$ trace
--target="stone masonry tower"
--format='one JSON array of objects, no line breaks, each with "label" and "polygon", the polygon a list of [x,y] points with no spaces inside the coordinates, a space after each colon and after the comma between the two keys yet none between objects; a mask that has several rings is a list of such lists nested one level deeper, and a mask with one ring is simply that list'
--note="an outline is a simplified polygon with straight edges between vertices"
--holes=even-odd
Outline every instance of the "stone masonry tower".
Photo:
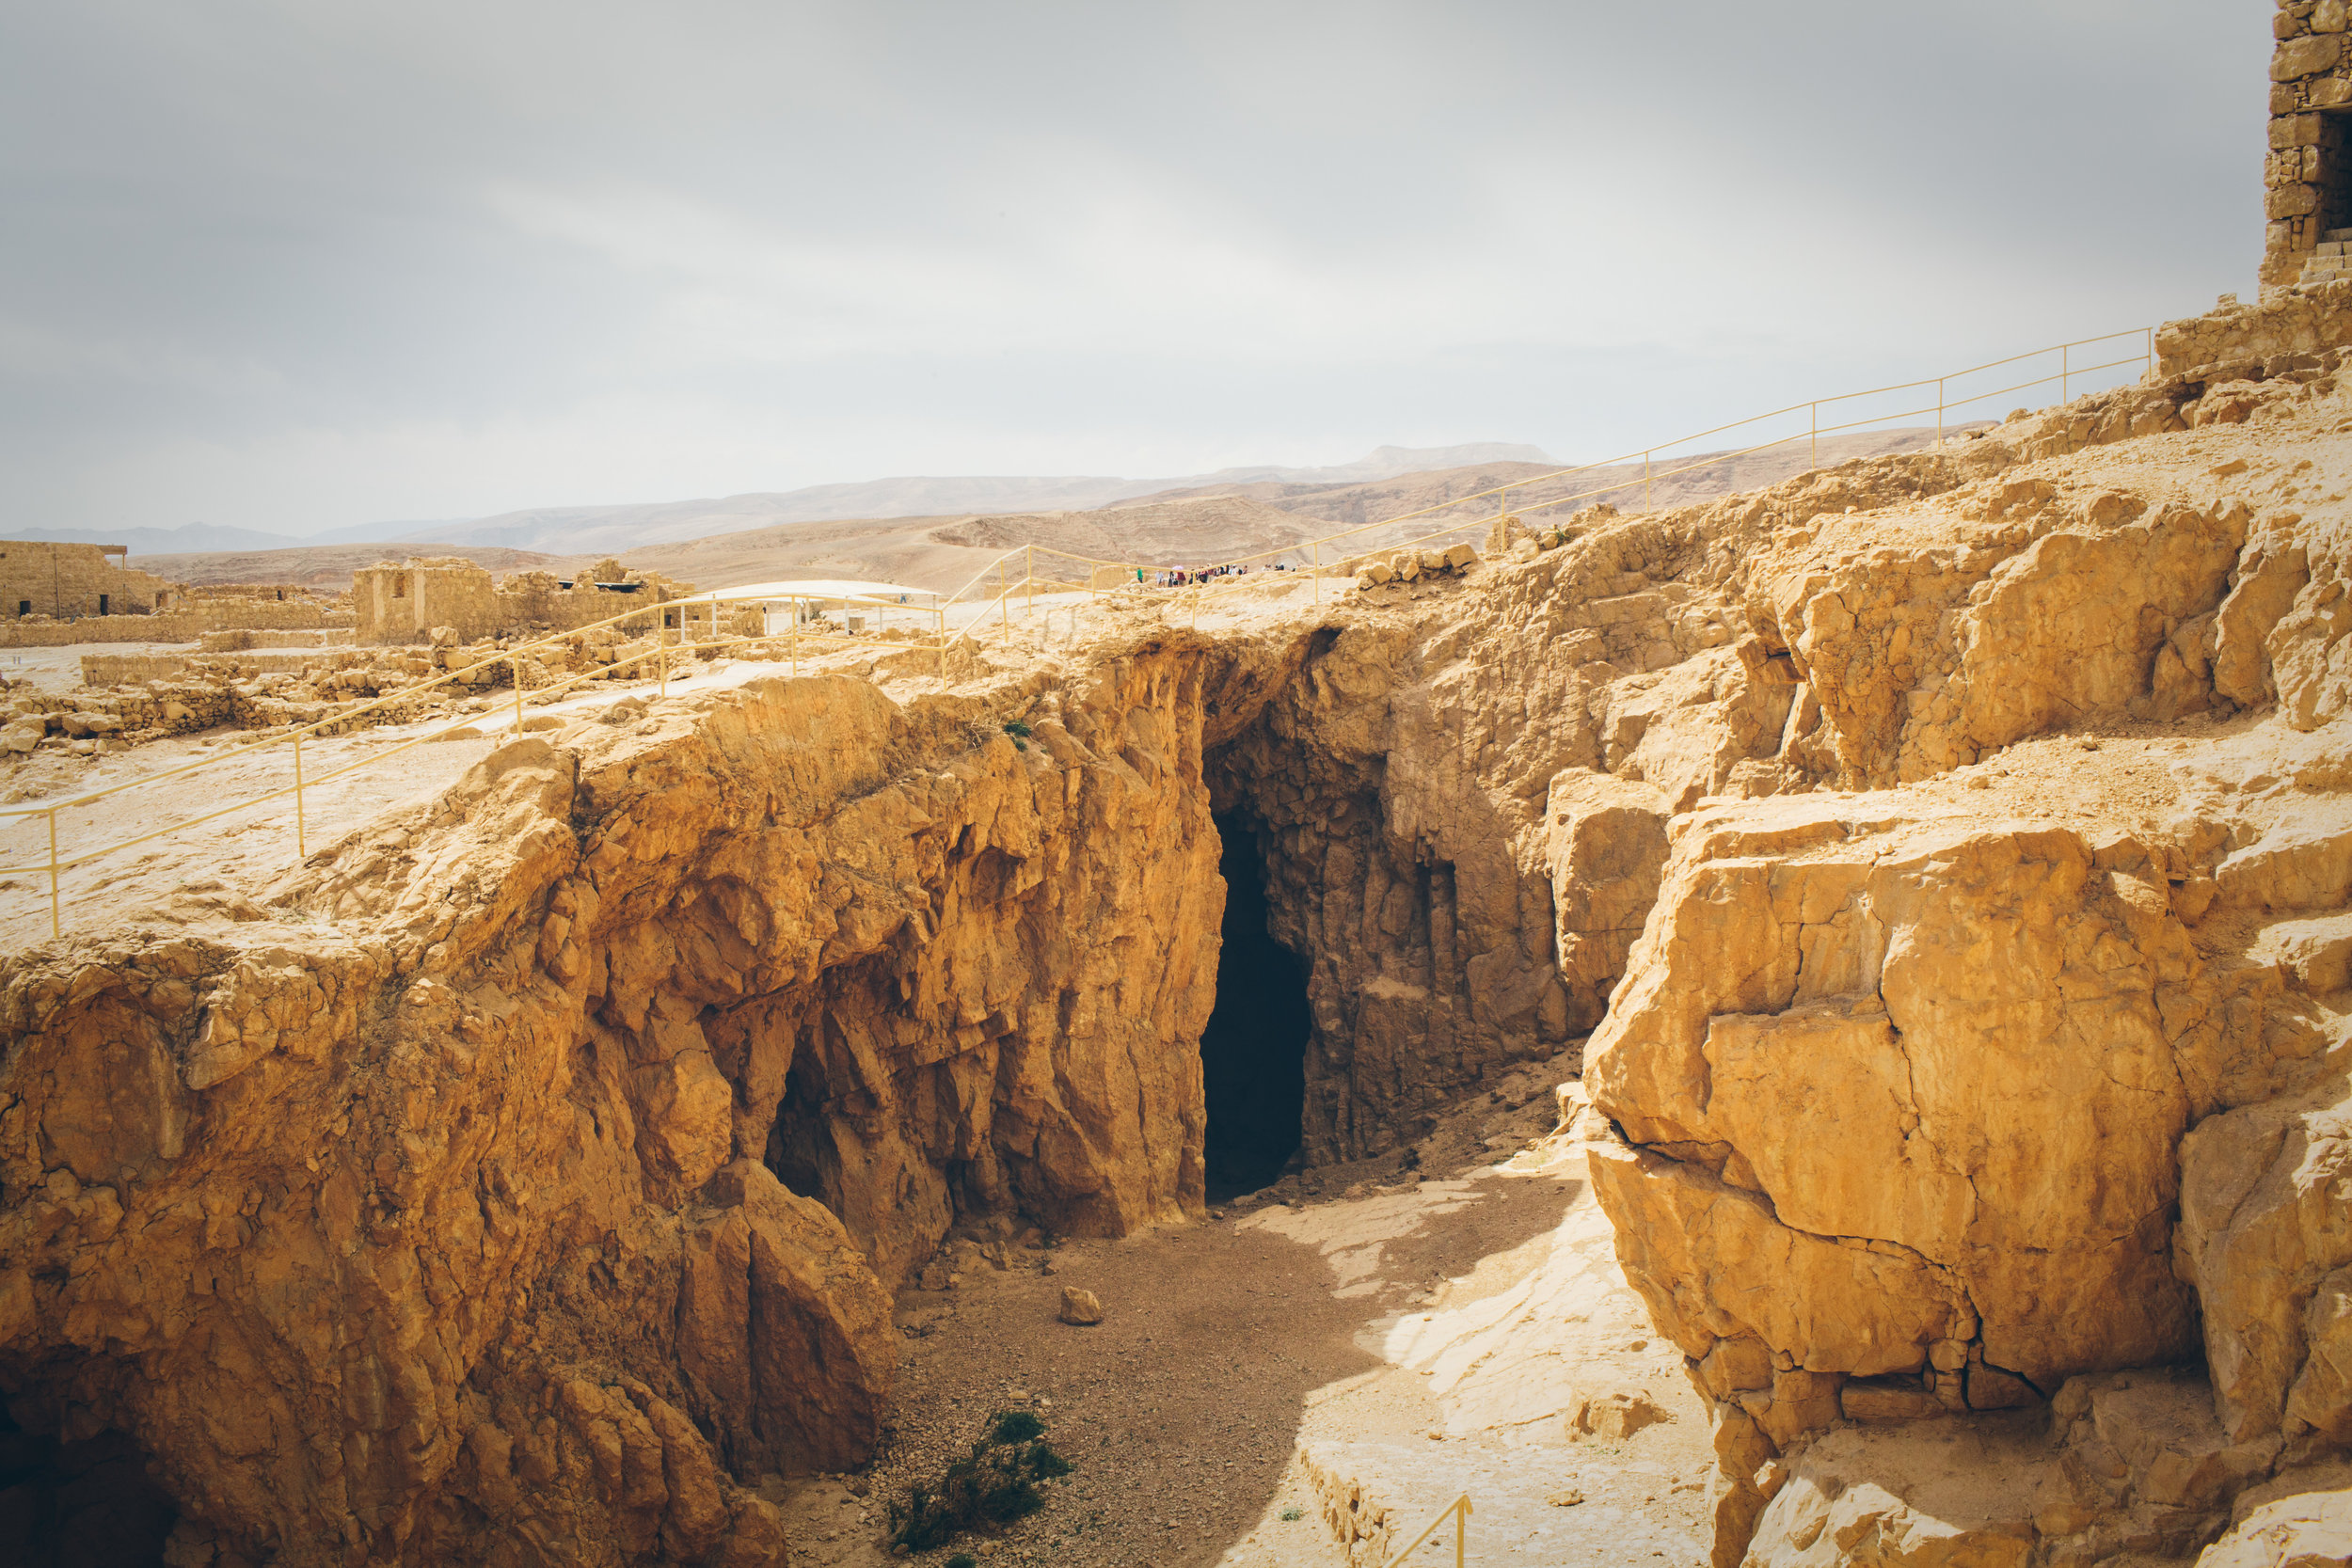
[{"label": "stone masonry tower", "polygon": [[2352,31],[2347,28],[2347,0],[2280,0],[2273,22],[2277,42],[2271,72],[2269,150],[2265,171],[2266,242],[2260,279],[2265,291],[2352,275],[2346,235],[2352,232]]}]

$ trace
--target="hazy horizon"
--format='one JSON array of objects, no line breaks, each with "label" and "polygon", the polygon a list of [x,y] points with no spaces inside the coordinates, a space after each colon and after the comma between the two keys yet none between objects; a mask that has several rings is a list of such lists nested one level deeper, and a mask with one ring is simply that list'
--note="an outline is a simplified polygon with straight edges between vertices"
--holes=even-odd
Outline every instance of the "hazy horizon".
[{"label": "hazy horizon", "polygon": [[4,530],[230,527],[304,537],[396,518],[478,519],[518,509],[762,493],[910,475],[1193,475],[1241,466],[1336,467],[1378,445],[1526,442],[1572,462],[1782,402],[2206,309],[2221,290],[2250,291],[2259,252],[2269,7],[1994,0],[1964,12],[1846,4],[1419,8],[1024,7],[1013,16],[942,8],[411,8],[383,15],[255,3],[204,8],[104,1],[2,21],[0,408],[6,408]]}]

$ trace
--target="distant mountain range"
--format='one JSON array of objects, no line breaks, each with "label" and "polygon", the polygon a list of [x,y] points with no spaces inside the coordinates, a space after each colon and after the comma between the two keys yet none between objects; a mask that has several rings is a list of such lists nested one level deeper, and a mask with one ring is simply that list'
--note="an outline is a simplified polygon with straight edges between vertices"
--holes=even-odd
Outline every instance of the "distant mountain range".
[{"label": "distant mountain range", "polygon": [[1353,483],[1491,462],[1551,463],[1536,447],[1505,443],[1475,443],[1435,449],[1380,447],[1353,463],[1322,467],[1245,467],[1202,475],[1145,479],[1085,476],[904,477],[673,502],[534,508],[474,519],[386,522],[297,536],[198,522],[175,528],[13,530],[8,536],[27,540],[124,545],[136,557],[358,544],[497,546],[567,556],[676,542],[782,524],[857,519],[1088,510],[1173,489],[1259,483]]},{"label": "distant mountain range", "polygon": [[108,530],[30,528],[5,531],[7,538],[39,542],[83,543],[126,546],[133,556],[227,551],[268,550],[338,544],[448,539],[452,531],[469,526],[465,519],[442,523],[409,521],[364,525],[299,536],[199,522],[170,529],[141,527]]}]

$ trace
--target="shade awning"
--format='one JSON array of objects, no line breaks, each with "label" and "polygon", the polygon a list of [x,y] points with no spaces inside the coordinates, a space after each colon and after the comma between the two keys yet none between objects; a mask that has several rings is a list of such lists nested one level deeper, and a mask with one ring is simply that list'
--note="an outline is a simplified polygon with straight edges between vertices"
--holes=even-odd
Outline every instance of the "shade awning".
[{"label": "shade awning", "polygon": [[852,579],[793,579],[728,587],[686,595],[675,603],[720,603],[791,599],[859,600],[882,603],[914,603],[938,599],[937,591],[882,581]]}]

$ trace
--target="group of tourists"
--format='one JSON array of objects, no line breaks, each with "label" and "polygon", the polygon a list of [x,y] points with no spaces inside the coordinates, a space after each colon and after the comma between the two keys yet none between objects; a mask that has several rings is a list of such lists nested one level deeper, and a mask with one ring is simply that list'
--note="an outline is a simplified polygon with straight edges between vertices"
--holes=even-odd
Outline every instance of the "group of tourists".
[{"label": "group of tourists", "polygon": [[[1143,568],[1136,568],[1136,582],[1168,589],[1189,586],[1221,578],[1248,575],[1253,568],[1246,564],[1226,564],[1207,567],[1164,569],[1153,575]],[[1283,563],[1276,562],[1255,569],[1279,571],[1292,569]]]}]

